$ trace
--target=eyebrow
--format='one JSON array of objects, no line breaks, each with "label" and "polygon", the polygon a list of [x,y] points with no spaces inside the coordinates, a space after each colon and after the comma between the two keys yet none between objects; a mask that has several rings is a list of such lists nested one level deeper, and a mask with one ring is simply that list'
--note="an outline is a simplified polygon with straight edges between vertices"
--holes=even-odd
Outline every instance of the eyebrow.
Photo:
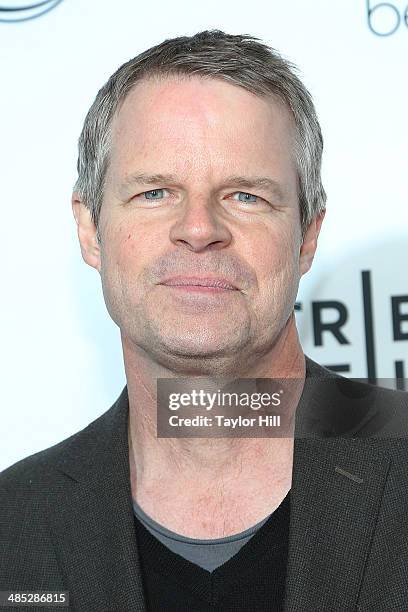
[{"label": "eyebrow", "polygon": [[160,183],[173,183],[177,182],[176,176],[169,174],[150,174],[135,172],[125,177],[125,178],[121,186],[124,187],[130,186],[134,184],[145,184],[152,185]]},{"label": "eyebrow", "polygon": [[258,189],[267,190],[273,193],[276,198],[283,202],[285,199],[284,191],[279,182],[269,177],[262,177],[258,176],[254,177],[234,176],[231,176],[226,179],[225,183],[229,185],[251,190],[253,189],[257,190]]},{"label": "eyebrow", "polygon": [[[224,186],[238,187],[251,190],[256,189],[268,190],[282,203],[285,199],[285,195],[282,186],[275,180],[269,177],[256,176],[252,177],[238,176],[234,175],[226,178],[223,182]],[[127,176],[122,183],[121,188],[125,188],[136,184],[147,185],[152,185],[178,183],[180,182],[174,174],[151,174],[136,172]]]}]

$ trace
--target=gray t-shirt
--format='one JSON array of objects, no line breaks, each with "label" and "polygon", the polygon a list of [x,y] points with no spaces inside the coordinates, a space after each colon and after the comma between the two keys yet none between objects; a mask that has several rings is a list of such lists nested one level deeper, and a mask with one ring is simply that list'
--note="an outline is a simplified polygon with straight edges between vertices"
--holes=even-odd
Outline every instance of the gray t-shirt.
[{"label": "gray t-shirt", "polygon": [[133,508],[136,517],[150,533],[171,550],[184,558],[208,571],[212,571],[233,557],[250,539],[268,519],[269,515],[256,524],[240,533],[225,537],[213,539],[200,539],[190,538],[176,533],[168,529],[155,521],[143,511],[143,510],[133,499]]}]

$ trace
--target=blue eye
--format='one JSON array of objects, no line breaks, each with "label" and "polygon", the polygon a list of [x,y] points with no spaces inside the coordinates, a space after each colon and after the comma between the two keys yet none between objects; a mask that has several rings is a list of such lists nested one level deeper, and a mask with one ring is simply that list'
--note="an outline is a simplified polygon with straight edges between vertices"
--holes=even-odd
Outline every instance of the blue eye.
[{"label": "blue eye", "polygon": [[234,198],[234,199],[238,199],[239,201],[246,202],[256,202],[258,197],[249,193],[238,191],[240,192],[236,192],[234,195],[238,194],[238,198]]},{"label": "blue eye", "polygon": [[154,200],[160,199],[164,196],[163,195],[164,190],[162,189],[156,189],[152,190],[144,192],[144,195],[146,199],[156,199]]}]

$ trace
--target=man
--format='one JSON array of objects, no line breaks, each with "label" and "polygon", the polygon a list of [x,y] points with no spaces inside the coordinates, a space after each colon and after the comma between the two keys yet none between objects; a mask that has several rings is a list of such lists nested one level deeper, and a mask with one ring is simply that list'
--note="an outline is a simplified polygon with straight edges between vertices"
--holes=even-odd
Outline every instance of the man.
[{"label": "man", "polygon": [[[120,328],[127,384],[114,406],[85,429],[55,446],[17,463],[1,474],[1,590],[69,591],[70,609],[77,611],[207,610],[290,611],[408,610],[408,555],[404,535],[408,502],[407,445],[403,437],[390,439],[396,424],[405,426],[406,395],[352,382],[331,373],[303,355],[295,324],[294,305],[300,279],[312,266],[325,209],[325,196],[320,177],[322,139],[311,97],[286,61],[256,39],[213,31],[166,41],[124,64],[100,91],[87,116],[79,144],[78,178],[72,201],[83,259],[100,273],[108,313]],[[293,400],[284,413],[292,435],[220,437],[159,437],[156,430],[157,384],[161,378],[176,381],[188,377],[214,384],[215,378],[295,381]]]}]

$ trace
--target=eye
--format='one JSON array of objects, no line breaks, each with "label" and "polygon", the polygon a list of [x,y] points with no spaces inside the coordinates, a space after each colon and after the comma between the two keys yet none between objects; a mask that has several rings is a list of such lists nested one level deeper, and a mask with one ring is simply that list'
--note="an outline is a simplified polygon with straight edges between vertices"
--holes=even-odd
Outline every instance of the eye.
[{"label": "eye", "polygon": [[[259,197],[252,194],[246,192],[238,191],[233,194],[233,199],[243,202],[257,202],[258,198]],[[237,197],[234,196],[239,196]]]},{"label": "eye", "polygon": [[139,195],[144,195],[145,199],[156,200],[162,199],[164,196],[164,189],[155,189],[147,191],[146,191]]}]

